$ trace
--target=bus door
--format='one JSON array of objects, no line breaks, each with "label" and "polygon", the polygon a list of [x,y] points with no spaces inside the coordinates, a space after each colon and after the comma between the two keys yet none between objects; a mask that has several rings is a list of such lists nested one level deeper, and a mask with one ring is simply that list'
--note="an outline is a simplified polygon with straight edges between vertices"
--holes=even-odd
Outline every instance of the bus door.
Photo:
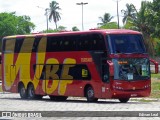
[{"label": "bus door", "polygon": [[109,65],[107,63],[103,62],[102,63],[102,97],[106,98],[107,96],[109,99],[110,93],[110,86],[109,73]]}]

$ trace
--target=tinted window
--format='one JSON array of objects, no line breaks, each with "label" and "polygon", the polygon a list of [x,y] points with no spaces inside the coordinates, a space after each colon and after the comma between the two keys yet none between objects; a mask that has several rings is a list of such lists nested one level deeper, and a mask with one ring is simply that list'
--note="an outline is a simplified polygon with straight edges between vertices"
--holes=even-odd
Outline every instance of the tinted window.
[{"label": "tinted window", "polygon": [[78,50],[83,51],[98,50],[104,50],[105,48],[105,44],[103,36],[100,34],[87,34],[85,35],[80,35],[78,41],[77,46],[78,44]]},{"label": "tinted window", "polygon": [[123,35],[120,35],[122,34],[117,35],[113,34],[115,35],[109,35],[109,42],[110,52],[113,53],[146,53],[145,47],[144,46],[143,39],[141,35],[128,35],[130,34],[126,35],[127,34]]},{"label": "tinted window", "polygon": [[52,37],[48,37],[47,40],[48,40],[47,45],[47,52],[60,51],[75,51],[76,49],[76,37],[74,36],[58,36],[60,37],[54,36],[50,36]]},{"label": "tinted window", "polygon": [[46,39],[48,40],[47,47],[47,52],[58,51],[82,51],[99,50],[104,50],[105,48],[105,44],[103,36],[100,34],[82,34],[80,35],[61,36],[51,36]]}]

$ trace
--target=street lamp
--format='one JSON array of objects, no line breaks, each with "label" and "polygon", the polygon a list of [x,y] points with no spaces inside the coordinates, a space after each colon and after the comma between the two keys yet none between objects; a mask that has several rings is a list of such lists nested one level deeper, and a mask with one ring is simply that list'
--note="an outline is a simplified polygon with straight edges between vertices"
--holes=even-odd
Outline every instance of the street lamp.
[{"label": "street lamp", "polygon": [[118,4],[118,0],[117,1],[117,13],[118,25],[118,30],[119,28],[119,13]]},{"label": "street lamp", "polygon": [[118,2],[122,0],[113,0],[117,2],[117,16],[118,26],[118,30],[119,28],[119,13],[118,6]]},{"label": "street lamp", "polygon": [[45,12],[47,24],[47,33],[48,31],[48,12],[49,8],[46,8],[45,11],[47,12]]},{"label": "street lamp", "polygon": [[84,30],[83,21],[83,5],[89,4],[87,3],[82,2],[80,3],[76,3],[77,5],[81,5],[82,7],[82,30]]},{"label": "street lamp", "polygon": [[46,16],[47,28],[47,33],[48,31],[48,11],[51,9],[47,8],[46,9],[39,6],[37,6],[37,7],[45,10],[45,14],[44,15]]}]

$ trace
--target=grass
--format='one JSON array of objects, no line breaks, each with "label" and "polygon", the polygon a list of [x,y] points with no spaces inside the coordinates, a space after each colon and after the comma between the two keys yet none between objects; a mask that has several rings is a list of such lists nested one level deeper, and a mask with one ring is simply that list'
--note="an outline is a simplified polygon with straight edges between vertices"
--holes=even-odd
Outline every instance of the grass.
[{"label": "grass", "polygon": [[153,98],[160,98],[160,74],[152,74],[151,77],[152,75],[151,86],[152,89],[150,97]]},{"label": "grass", "polygon": [[151,74],[152,79],[159,79],[160,81],[160,74]]}]

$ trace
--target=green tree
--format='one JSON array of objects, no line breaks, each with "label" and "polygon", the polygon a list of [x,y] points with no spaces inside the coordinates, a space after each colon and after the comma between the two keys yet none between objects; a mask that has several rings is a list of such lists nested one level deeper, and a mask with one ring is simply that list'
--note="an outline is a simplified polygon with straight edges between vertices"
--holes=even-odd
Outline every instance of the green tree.
[{"label": "green tree", "polygon": [[100,19],[102,23],[98,23],[98,25],[104,25],[110,22],[113,18],[114,17],[109,14],[110,13],[105,13],[103,17],[99,17],[99,19]]},{"label": "green tree", "polygon": [[27,34],[31,33],[32,30],[34,30],[35,26],[31,21],[30,23],[30,17],[28,16],[16,16],[16,13],[14,12],[9,13],[5,12],[1,13],[0,14],[0,43],[1,45],[1,41],[2,37],[12,35],[23,34]]},{"label": "green tree", "polygon": [[62,9],[59,7],[59,3],[55,2],[57,1],[52,1],[50,4],[50,10],[49,19],[50,21],[53,20],[55,24],[57,30],[57,22],[61,19],[60,14],[58,11]]},{"label": "green tree", "polygon": [[48,30],[43,30],[42,33],[52,33],[64,31],[68,31],[65,29],[67,28],[63,26],[59,26],[57,29],[53,29],[49,28]]},{"label": "green tree", "polygon": [[62,26],[60,26],[56,29],[59,31],[66,31],[66,27]]},{"label": "green tree", "polygon": [[42,33],[53,33],[60,32],[56,29],[54,29],[54,30],[50,28],[47,30],[43,30]]},{"label": "green tree", "polygon": [[105,29],[117,29],[117,25],[118,27],[117,22],[110,22],[108,23],[103,25],[98,28]]},{"label": "green tree", "polygon": [[75,25],[73,28],[72,26],[72,31],[80,31]]},{"label": "green tree", "polygon": [[126,10],[121,10],[121,11],[123,15],[123,18],[122,21],[124,25],[128,20],[133,19],[136,17],[136,12],[135,8],[133,4],[128,4],[127,2],[126,6]]},{"label": "green tree", "polygon": [[26,16],[19,16],[17,17],[18,21],[18,26],[16,26],[20,29],[17,29],[17,32],[20,34],[26,34],[30,33],[33,28],[34,30],[35,25],[32,23],[28,21],[31,21],[30,17],[25,15]]},{"label": "green tree", "polygon": [[3,12],[5,13],[0,13],[0,32],[1,36],[13,35],[20,34],[29,34],[33,29],[34,31],[35,25],[31,22],[30,21],[30,17],[28,16],[17,16],[16,17],[15,12],[9,13]]},{"label": "green tree", "polygon": [[153,0],[153,2],[150,6],[150,10],[148,12],[147,10],[149,17],[150,15],[149,20],[150,26],[154,27],[152,29],[152,36],[157,37],[155,38],[160,38],[160,0]]},{"label": "green tree", "polygon": [[132,29],[142,32],[142,33],[144,37],[144,42],[147,49],[147,50],[151,56],[154,56],[155,54],[155,52],[152,40],[151,35],[154,30],[152,29],[154,29],[152,25],[151,27],[150,21],[151,17],[150,18],[150,13],[149,11],[151,10],[150,5],[151,7],[151,2],[146,1],[142,1],[141,3],[141,7],[139,11],[138,12],[133,4],[132,7],[136,10],[134,10],[136,13],[134,17],[130,17],[130,18],[127,24],[128,24],[132,25],[128,28]]}]

